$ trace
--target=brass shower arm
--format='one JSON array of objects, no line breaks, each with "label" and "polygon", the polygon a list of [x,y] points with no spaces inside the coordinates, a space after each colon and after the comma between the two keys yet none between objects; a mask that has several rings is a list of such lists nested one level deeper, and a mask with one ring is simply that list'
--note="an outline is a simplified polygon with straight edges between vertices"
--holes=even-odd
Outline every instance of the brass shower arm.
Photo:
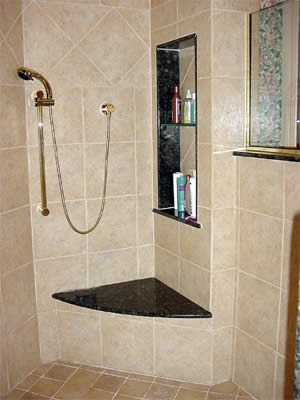
[{"label": "brass shower arm", "polygon": [[[45,89],[47,99],[51,100],[52,98],[52,89],[47,79],[42,75],[40,73],[29,68],[24,67],[20,67],[16,70],[20,78],[26,81],[31,80],[34,78],[40,81],[43,85]],[[48,104],[43,104],[46,105],[50,105]]]}]

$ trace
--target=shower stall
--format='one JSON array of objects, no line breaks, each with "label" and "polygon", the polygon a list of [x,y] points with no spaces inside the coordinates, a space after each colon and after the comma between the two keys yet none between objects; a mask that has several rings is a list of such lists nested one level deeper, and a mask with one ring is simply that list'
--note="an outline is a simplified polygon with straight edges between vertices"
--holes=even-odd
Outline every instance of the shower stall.
[{"label": "shower stall", "polygon": [[[258,400],[286,399],[290,389],[289,371],[290,343],[289,312],[295,260],[291,257],[293,222],[300,205],[299,164],[282,161],[232,157],[232,150],[243,148],[245,120],[245,70],[246,16],[261,7],[260,1],[207,1],[89,0],[0,0],[0,187],[0,395],[5,394],[43,363],[62,360],[207,385],[232,380]],[[198,229],[152,213],[157,206],[157,183],[156,92],[155,49],[156,45],[197,33],[198,167],[198,218],[204,228]],[[90,310],[54,300],[52,293],[155,277],[212,313],[213,317],[201,320],[128,316]],[[101,223],[88,235],[79,235],[70,228],[61,205],[61,182],[57,178],[57,159],[64,186],[63,198],[71,221],[78,230],[89,230],[106,200]],[[98,111],[104,101],[117,107],[111,119]],[[43,76],[23,69],[23,80],[15,73],[22,64]],[[49,101],[51,106],[40,109],[31,102],[33,91],[36,104]],[[54,120],[57,148],[53,153],[51,132]],[[111,127],[107,173],[107,126],[110,121]]]}]

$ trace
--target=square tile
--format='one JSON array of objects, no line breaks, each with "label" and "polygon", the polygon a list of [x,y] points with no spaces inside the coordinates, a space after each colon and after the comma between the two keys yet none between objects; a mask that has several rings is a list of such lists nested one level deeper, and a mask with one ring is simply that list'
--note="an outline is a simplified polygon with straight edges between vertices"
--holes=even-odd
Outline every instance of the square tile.
[{"label": "square tile", "polygon": [[75,371],[75,369],[67,366],[63,365],[54,364],[51,368],[45,375],[45,377],[61,381],[66,381]]},{"label": "square tile", "polygon": [[110,392],[114,392],[118,391],[121,385],[125,380],[124,378],[116,376],[111,375],[103,374],[98,380],[94,386],[95,388],[100,389],[104,391]]},{"label": "square tile", "polygon": [[174,399],[175,395],[176,394],[178,389],[175,387],[154,383],[151,387],[150,391],[148,392],[147,397],[151,400],[169,400]]},{"label": "square tile", "polygon": [[207,392],[203,392],[190,390],[186,389],[181,389],[179,392],[178,396],[175,398],[178,400],[205,400],[207,395]]},{"label": "square tile", "polygon": [[110,400],[113,398],[114,394],[115,393],[104,392],[106,391],[99,390],[92,388],[83,396],[85,397],[81,399],[84,400]]},{"label": "square tile", "polygon": [[209,392],[216,393],[226,394],[229,395],[236,396],[236,395],[238,391],[238,386],[235,384],[231,382],[225,382],[223,383],[222,383],[211,386]]},{"label": "square tile", "polygon": [[123,395],[134,397],[144,397],[151,385],[151,383],[149,382],[140,381],[131,379],[128,379],[121,387],[119,392],[122,396]]},{"label": "square tile", "polygon": [[9,394],[3,397],[4,398],[0,400],[20,400],[23,395],[24,395],[24,391],[23,390],[13,389]]},{"label": "square tile", "polygon": [[34,375],[32,374],[28,376],[17,386],[20,389],[28,390],[31,386],[35,384],[40,378],[38,375]]},{"label": "square tile", "polygon": [[31,392],[45,396],[51,397],[62,387],[63,383],[63,382],[52,380],[54,379],[42,378],[40,380],[33,385],[30,389]]},{"label": "square tile", "polygon": [[44,364],[39,367],[35,370],[34,369],[33,374],[40,376],[42,376],[49,371],[50,368],[52,368],[52,364],[50,363],[46,363],[48,364]]},{"label": "square tile", "polygon": [[59,400],[83,399],[85,399],[87,394],[97,380],[100,374],[90,371],[82,370],[80,368],[62,388],[56,395],[55,398]]}]

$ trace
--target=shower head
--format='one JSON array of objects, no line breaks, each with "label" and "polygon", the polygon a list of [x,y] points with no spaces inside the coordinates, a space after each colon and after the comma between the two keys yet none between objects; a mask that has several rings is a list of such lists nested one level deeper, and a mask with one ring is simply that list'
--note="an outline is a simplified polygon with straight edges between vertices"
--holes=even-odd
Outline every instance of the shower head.
[{"label": "shower head", "polygon": [[50,85],[46,78],[44,77],[39,73],[31,69],[24,67],[19,67],[17,70],[18,76],[22,79],[26,81],[33,80],[33,78],[37,79],[38,80],[44,85],[47,97],[47,99],[52,99],[52,90]]},{"label": "shower head", "polygon": [[19,68],[17,71],[18,74],[20,78],[26,81],[31,80],[33,80],[32,75],[29,70],[27,70],[24,68]]}]

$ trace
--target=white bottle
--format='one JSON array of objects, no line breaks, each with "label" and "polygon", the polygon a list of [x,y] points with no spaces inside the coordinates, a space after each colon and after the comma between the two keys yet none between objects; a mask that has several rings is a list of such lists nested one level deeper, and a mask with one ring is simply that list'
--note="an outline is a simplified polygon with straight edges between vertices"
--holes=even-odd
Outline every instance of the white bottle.
[{"label": "white bottle", "polygon": [[192,104],[192,97],[190,89],[189,90],[188,88],[186,97],[184,100],[184,121],[182,122],[189,124],[192,122],[192,116],[191,112]]},{"label": "white bottle", "polygon": [[190,170],[192,171],[192,175],[190,179],[190,187],[191,205],[191,217],[196,219],[196,211],[197,207],[196,200],[196,170]]}]

